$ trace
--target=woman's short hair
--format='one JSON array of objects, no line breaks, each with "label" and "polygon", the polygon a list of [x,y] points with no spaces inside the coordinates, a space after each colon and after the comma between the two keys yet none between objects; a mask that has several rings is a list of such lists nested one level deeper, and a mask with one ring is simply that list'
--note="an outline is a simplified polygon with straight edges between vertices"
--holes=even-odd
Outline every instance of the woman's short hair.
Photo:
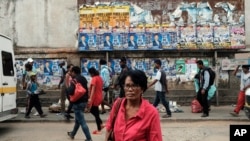
[{"label": "woman's short hair", "polygon": [[92,67],[88,69],[89,74],[93,75],[94,76],[99,75],[99,71],[98,71],[93,67]]},{"label": "woman's short hair", "polygon": [[134,84],[140,86],[142,88],[143,92],[145,92],[147,88],[147,77],[145,73],[143,71],[139,70],[130,70],[129,72],[128,70],[126,77],[130,77]]}]

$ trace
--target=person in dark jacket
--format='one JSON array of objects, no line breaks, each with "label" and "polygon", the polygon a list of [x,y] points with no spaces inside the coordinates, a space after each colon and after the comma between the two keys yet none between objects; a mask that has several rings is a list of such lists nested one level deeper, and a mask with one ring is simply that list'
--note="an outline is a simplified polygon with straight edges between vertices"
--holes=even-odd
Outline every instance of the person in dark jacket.
[{"label": "person in dark jacket", "polygon": [[120,92],[119,96],[120,98],[125,97],[124,86],[125,78],[127,73],[130,69],[127,65],[127,61],[125,57],[122,57],[120,60],[120,65],[121,69],[122,69],[120,74],[115,82],[115,84],[111,87],[114,88],[115,88],[119,86],[120,88]]},{"label": "person in dark jacket", "polygon": [[76,81],[80,83],[86,90],[86,94],[83,95],[80,99],[75,102],[72,102],[75,115],[75,124],[73,130],[67,133],[70,138],[73,139],[77,132],[80,126],[81,126],[82,129],[87,139],[84,141],[92,141],[88,126],[87,125],[84,117],[83,110],[84,109],[86,108],[88,100],[88,93],[87,82],[86,78],[80,75],[80,67],[76,66],[73,66],[71,70],[72,82],[71,82],[69,87],[66,90],[67,95],[73,95],[75,90],[75,83],[72,81]]}]

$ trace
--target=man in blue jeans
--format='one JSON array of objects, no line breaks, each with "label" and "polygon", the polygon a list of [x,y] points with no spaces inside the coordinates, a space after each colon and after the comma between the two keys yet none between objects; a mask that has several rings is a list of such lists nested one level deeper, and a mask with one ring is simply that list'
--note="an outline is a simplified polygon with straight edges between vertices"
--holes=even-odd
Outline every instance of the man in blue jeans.
[{"label": "man in blue jeans", "polygon": [[88,93],[87,82],[86,78],[80,75],[80,69],[78,66],[74,66],[73,68],[72,66],[71,72],[72,80],[71,84],[70,85],[66,90],[67,95],[73,95],[76,87],[75,88],[75,84],[73,81],[77,81],[78,82],[86,89],[86,93],[78,100],[76,102],[72,102],[75,115],[75,124],[73,130],[67,133],[70,138],[73,139],[77,132],[80,126],[81,126],[82,130],[85,135],[87,139],[84,141],[92,141],[88,126],[87,125],[84,116],[83,111],[87,105],[88,99]]},{"label": "man in blue jeans", "polygon": [[157,68],[157,73],[155,78],[148,86],[148,88],[152,86],[152,85],[156,85],[155,86],[156,95],[155,100],[153,104],[156,108],[157,107],[160,101],[161,101],[166,110],[167,114],[162,117],[163,118],[168,118],[172,116],[170,115],[172,115],[169,107],[169,103],[166,98],[165,94],[169,92],[168,91],[166,75],[165,71],[161,69],[161,60],[157,59],[154,61],[155,65],[156,70]]}]

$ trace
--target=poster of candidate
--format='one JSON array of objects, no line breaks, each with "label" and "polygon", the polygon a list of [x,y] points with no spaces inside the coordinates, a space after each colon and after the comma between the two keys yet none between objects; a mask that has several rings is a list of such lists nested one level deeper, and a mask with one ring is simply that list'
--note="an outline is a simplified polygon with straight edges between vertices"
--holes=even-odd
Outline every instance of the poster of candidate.
[{"label": "poster of candidate", "polygon": [[117,6],[119,5],[112,7],[112,11],[111,26],[114,28],[123,28],[130,27],[129,16],[129,12],[130,6],[126,5]]},{"label": "poster of candidate", "polygon": [[93,28],[91,29],[80,29],[79,33],[78,46],[79,51],[87,51],[92,50],[90,51],[97,50],[97,45],[96,41],[97,42],[95,30]]},{"label": "poster of candidate", "polygon": [[[111,30],[123,27],[128,28],[136,28],[141,26],[154,25],[160,25],[163,30],[164,26],[178,28],[180,32],[163,31],[159,34],[154,34],[155,36],[148,40],[149,33],[144,31],[142,32],[130,32],[128,36],[121,36],[122,41],[126,39],[126,43],[120,46],[118,42],[115,42],[114,50],[146,50],[148,46],[153,50],[158,50],[160,46],[155,42],[156,46],[151,45],[154,37],[159,38],[162,43],[162,48],[166,49],[231,49],[244,48],[244,38],[245,34],[241,35],[233,31],[239,27],[245,29],[245,9],[244,0],[234,1],[236,0],[215,0],[211,1],[205,0],[190,0],[182,1],[184,0],[165,1],[161,0],[147,1],[140,0],[128,1],[104,1],[90,0],[84,1],[78,0],[78,4],[80,20],[79,29],[92,28],[107,28]],[[97,39],[97,47],[104,41],[104,37],[95,32]],[[220,34],[221,31],[225,31],[224,27],[228,28],[228,34]],[[116,41],[121,37],[118,36],[114,36],[113,40]],[[129,46],[130,37],[137,40],[131,42]],[[211,27],[214,27],[212,37],[211,36]],[[203,33],[201,36],[197,37],[198,33]],[[205,27],[209,26],[209,32]],[[83,39],[78,37],[79,42]],[[178,41],[175,40],[177,35]],[[90,49],[91,51],[91,46],[89,44]]]},{"label": "poster of candidate", "polygon": [[[33,64],[32,71],[36,72],[37,76],[37,80],[41,87],[52,88],[57,88],[58,85],[60,80],[60,74],[61,68],[60,70],[59,63],[60,61],[64,61],[65,63],[64,68],[66,71],[66,67],[67,63],[65,59],[32,59],[34,60]],[[17,78],[18,88],[22,89],[22,81],[23,75],[25,72],[25,65],[27,62],[27,60],[20,59],[16,59],[18,60],[15,60],[15,64],[17,73],[16,72]]]},{"label": "poster of candidate", "polygon": [[79,12],[79,22],[80,20],[79,27],[81,29],[90,29],[94,28],[94,23],[95,11],[95,7],[89,7],[82,5],[81,7],[80,5]]},{"label": "poster of candidate", "polygon": [[113,28],[112,35],[113,39],[112,43],[113,41],[113,49],[116,50],[123,50],[123,46],[124,44],[122,42],[122,36],[125,31],[124,32],[124,28],[120,28],[116,27],[118,28]]},{"label": "poster of candidate", "polygon": [[112,16],[112,8],[110,6],[102,5],[98,5],[94,8],[96,8],[95,11],[94,24],[95,22],[95,28],[107,29],[112,27],[111,22],[112,24],[111,20]]},{"label": "poster of candidate", "polygon": [[148,25],[147,27],[146,25],[146,33],[145,31],[146,37],[146,41],[147,49],[152,50],[158,50],[162,49],[162,29],[160,25],[156,25],[152,26]]},{"label": "poster of candidate", "polygon": [[162,26],[162,30],[161,34],[162,38],[162,48],[165,49],[177,49],[178,45],[178,27],[165,25],[166,26]]},{"label": "poster of candidate", "polygon": [[98,50],[113,50],[113,44],[112,29],[110,28],[97,28],[96,31],[97,38],[96,40],[98,48]]}]

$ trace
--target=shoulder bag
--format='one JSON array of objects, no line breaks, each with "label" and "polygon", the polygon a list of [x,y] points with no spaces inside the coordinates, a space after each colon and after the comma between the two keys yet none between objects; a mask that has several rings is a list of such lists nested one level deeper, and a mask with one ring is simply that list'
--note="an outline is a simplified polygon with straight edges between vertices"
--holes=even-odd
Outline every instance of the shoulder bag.
[{"label": "shoulder bag", "polygon": [[86,92],[86,89],[80,84],[82,83],[80,83],[75,80],[71,81],[75,84],[75,87],[74,94],[69,96],[70,98],[70,102],[75,102],[81,98]]},{"label": "shoulder bag", "polygon": [[121,105],[123,98],[118,98],[120,99],[116,99],[118,100],[116,105],[113,106],[115,106],[114,109],[115,107],[114,113],[112,118],[111,129],[108,139],[108,141],[115,141],[114,130],[114,126],[117,115]]}]

